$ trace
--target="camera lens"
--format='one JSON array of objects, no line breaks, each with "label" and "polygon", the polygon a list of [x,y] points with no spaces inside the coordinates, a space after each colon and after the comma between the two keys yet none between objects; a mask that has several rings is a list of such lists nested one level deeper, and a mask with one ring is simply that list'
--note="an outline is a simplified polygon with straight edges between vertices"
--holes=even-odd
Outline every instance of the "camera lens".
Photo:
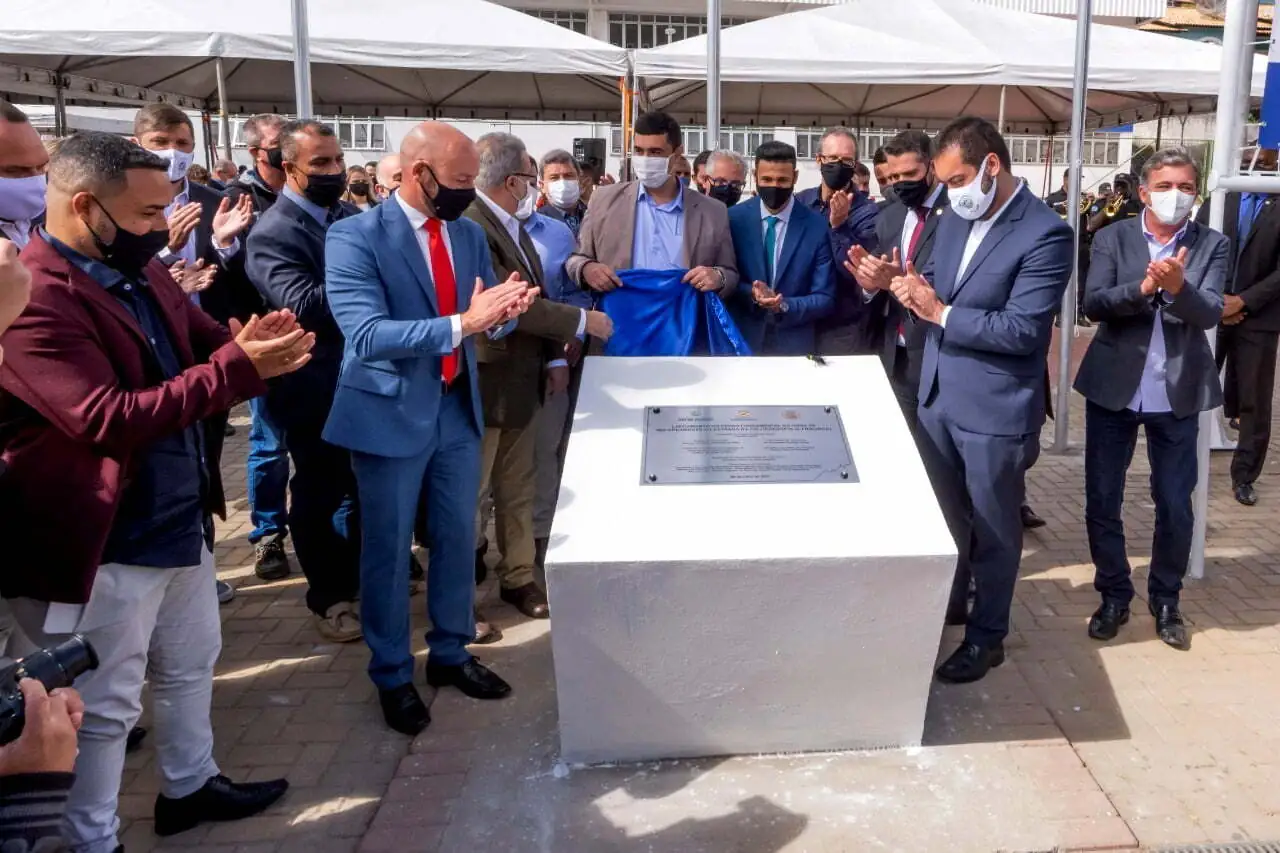
[{"label": "camera lens", "polygon": [[28,677],[38,680],[50,691],[58,688],[71,686],[77,677],[87,671],[98,668],[99,662],[95,651],[83,636],[76,634],[64,642],[50,649],[41,650],[20,660],[20,671],[17,675],[18,679]]}]

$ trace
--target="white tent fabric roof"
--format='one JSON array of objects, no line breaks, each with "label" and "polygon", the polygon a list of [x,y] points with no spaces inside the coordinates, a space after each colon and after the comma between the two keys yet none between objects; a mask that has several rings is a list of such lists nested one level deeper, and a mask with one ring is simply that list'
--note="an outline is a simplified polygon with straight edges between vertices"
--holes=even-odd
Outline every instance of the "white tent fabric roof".
[{"label": "white tent fabric roof", "polygon": [[[721,38],[722,111],[728,123],[805,123],[857,118],[873,125],[905,121],[940,122],[967,111],[996,117],[1000,86],[1007,86],[1006,127],[1043,130],[1069,124],[1074,58],[1075,21],[1001,9],[975,0],[851,0],[842,4],[794,12],[725,29]],[[1210,108],[1218,87],[1222,48],[1168,36],[1096,24],[1091,31],[1088,105],[1092,127],[1155,117],[1158,105],[1167,114]],[[706,80],[706,36],[636,52],[636,73],[650,79]],[[659,85],[653,92],[656,103],[682,115],[697,112],[706,95],[701,85]],[[1265,79],[1265,57],[1257,58],[1252,89],[1260,97]]]},{"label": "white tent fabric roof", "polygon": [[[618,109],[620,95],[611,79],[627,73],[627,51],[485,0],[418,0],[412,4],[385,0],[308,0],[313,93],[318,109],[328,106],[345,111],[403,108],[416,115],[447,107],[510,110]],[[217,102],[212,57],[224,57],[233,109],[287,108],[293,99],[291,6],[287,0],[224,0],[212,5],[202,0],[66,0],[53,10],[42,0],[7,0],[0,38],[0,62],[51,69]]]}]

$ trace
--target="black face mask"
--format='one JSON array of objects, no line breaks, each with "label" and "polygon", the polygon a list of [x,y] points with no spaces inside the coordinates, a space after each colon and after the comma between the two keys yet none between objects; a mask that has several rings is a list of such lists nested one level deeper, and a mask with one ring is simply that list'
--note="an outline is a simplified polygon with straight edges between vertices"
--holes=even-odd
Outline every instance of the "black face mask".
[{"label": "black face mask", "polygon": [[134,233],[119,226],[109,212],[95,198],[95,203],[115,228],[115,236],[110,244],[104,242],[90,226],[89,230],[96,246],[106,264],[130,279],[141,280],[144,267],[169,243],[169,232],[167,228],[157,229],[141,234]]},{"label": "black face mask", "polygon": [[436,176],[433,170],[428,164],[427,168],[436,182],[437,188],[435,195],[431,196],[423,189],[424,195],[431,204],[436,216],[446,222],[456,221],[474,201],[476,197],[476,192],[474,188],[451,188],[442,184]]},{"label": "black face mask", "polygon": [[757,188],[757,194],[768,210],[773,211],[779,211],[784,207],[794,191],[793,187],[763,186]]},{"label": "black face mask", "polygon": [[708,195],[726,205],[727,207],[736,205],[740,201],[742,194],[742,188],[731,185],[718,185],[712,184],[709,189]]},{"label": "black face mask", "polygon": [[337,203],[345,191],[347,180],[345,173],[315,174],[307,175],[308,183],[303,194],[307,199],[318,206],[328,209]]},{"label": "black face mask", "polygon": [[894,183],[893,188],[897,199],[907,206],[913,208],[923,207],[933,188],[931,183],[927,179],[911,180],[904,179]]},{"label": "black face mask", "polygon": [[842,190],[848,187],[854,175],[854,167],[838,161],[821,165],[820,170],[823,182],[830,190]]},{"label": "black face mask", "polygon": [[353,182],[348,185],[350,193],[357,196],[368,196],[369,184],[366,182]]},{"label": "black face mask", "polygon": [[269,166],[274,169],[283,171],[283,153],[281,148],[277,147],[272,149],[266,149],[266,158]]}]

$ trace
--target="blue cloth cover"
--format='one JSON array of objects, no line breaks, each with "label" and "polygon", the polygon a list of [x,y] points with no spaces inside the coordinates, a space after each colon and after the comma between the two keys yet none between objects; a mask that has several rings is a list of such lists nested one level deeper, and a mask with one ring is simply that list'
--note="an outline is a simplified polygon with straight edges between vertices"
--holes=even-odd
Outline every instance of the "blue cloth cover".
[{"label": "blue cloth cover", "polygon": [[604,348],[607,356],[627,356],[751,355],[751,351],[718,294],[701,292],[681,281],[688,270],[656,270],[633,269],[617,271],[623,287],[605,294],[600,307],[613,321],[615,332]]}]

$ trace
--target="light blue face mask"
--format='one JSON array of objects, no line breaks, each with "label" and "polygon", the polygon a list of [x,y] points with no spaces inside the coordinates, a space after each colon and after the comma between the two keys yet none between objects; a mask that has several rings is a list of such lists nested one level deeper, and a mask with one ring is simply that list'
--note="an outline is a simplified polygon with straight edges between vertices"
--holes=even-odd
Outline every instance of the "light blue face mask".
[{"label": "light blue face mask", "polygon": [[0,220],[11,222],[28,222],[38,217],[46,209],[46,178],[43,174],[20,178],[0,178]]}]

